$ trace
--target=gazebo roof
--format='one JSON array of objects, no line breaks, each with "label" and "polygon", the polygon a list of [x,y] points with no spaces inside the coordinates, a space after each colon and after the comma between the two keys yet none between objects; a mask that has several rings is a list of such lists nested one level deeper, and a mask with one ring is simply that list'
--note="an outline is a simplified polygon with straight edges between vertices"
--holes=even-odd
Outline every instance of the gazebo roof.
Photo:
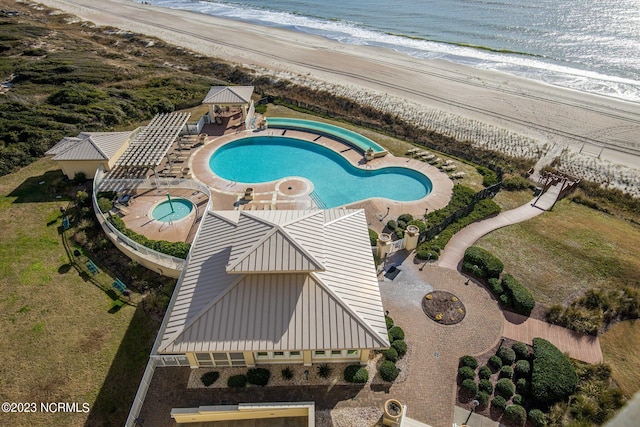
[{"label": "gazebo roof", "polygon": [[65,137],[44,154],[54,156],[52,160],[61,161],[100,160],[110,160],[111,158],[130,137],[131,132],[82,132],[76,137]]},{"label": "gazebo roof", "polygon": [[212,86],[202,102],[204,104],[229,105],[250,104],[254,88],[253,86]]},{"label": "gazebo roof", "polygon": [[117,162],[117,166],[128,167],[154,167],[160,164],[161,161],[186,124],[190,116],[190,113],[170,113],[168,114],[157,114],[148,125],[143,128],[134,138],[129,147]]}]

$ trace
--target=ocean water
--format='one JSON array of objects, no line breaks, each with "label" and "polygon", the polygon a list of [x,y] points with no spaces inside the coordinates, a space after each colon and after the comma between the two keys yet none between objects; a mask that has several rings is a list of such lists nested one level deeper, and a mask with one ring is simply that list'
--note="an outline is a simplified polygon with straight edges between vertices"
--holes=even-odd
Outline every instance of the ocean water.
[{"label": "ocean water", "polygon": [[425,0],[250,0],[228,1],[152,0],[153,5],[181,9],[317,35],[348,44],[382,46],[419,58],[442,59],[484,69],[491,69],[568,88],[639,102],[640,98],[640,0]]}]

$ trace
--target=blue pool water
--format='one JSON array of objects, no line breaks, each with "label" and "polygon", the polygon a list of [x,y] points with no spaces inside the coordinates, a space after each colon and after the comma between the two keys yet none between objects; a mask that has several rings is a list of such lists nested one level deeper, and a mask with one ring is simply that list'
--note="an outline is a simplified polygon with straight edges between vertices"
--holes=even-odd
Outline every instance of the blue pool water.
[{"label": "blue pool water", "polygon": [[273,136],[264,136],[240,139],[225,145],[218,149],[209,160],[209,166],[216,175],[228,180],[247,184],[274,181],[285,177],[296,176],[304,177],[313,182],[316,195],[323,201],[327,208],[339,206],[374,197],[380,197],[400,201],[411,201],[423,198],[432,191],[432,182],[424,175],[411,169],[399,167],[389,167],[377,170],[363,170],[353,166],[344,158],[331,150],[316,144],[292,138]]},{"label": "blue pool water", "polygon": [[[171,205],[168,200],[160,203],[153,209],[152,214],[153,219],[163,222],[177,221],[184,218],[189,215],[193,208],[193,204],[189,200],[181,198],[171,199]],[[173,206],[173,212],[171,211]]]}]

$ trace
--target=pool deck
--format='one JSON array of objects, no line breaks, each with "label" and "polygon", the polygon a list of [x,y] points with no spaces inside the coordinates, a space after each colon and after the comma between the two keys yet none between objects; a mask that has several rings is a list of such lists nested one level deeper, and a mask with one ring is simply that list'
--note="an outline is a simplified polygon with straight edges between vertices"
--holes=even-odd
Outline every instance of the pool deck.
[{"label": "pool deck", "polygon": [[[388,220],[404,213],[410,213],[417,217],[423,215],[426,208],[430,211],[444,207],[449,202],[454,184],[447,174],[442,172],[436,167],[418,160],[399,157],[395,157],[391,154],[365,162],[363,154],[351,146],[336,140],[310,132],[294,130],[268,129],[259,131],[243,131],[210,139],[190,157],[189,166],[195,178],[212,188],[212,209],[223,210],[241,209],[248,210],[272,210],[309,209],[318,207],[310,195],[314,185],[302,177],[288,177],[267,183],[251,184],[232,182],[217,176],[210,170],[209,161],[212,154],[221,146],[237,139],[256,136],[287,136],[319,144],[340,154],[355,166],[364,169],[376,169],[393,166],[407,167],[423,173],[432,181],[433,188],[432,192],[420,200],[409,202],[403,202],[380,198],[374,198],[346,205],[345,208],[365,208],[369,227],[380,232]],[[253,187],[253,200],[244,200],[245,191],[248,186]]]}]

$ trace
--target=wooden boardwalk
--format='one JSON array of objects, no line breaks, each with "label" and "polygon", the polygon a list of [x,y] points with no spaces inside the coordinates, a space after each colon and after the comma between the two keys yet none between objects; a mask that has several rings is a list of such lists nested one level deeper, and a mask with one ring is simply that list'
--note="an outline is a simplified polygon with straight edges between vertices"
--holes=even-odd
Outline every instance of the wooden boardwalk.
[{"label": "wooden boardwalk", "polygon": [[574,331],[555,325],[514,313],[504,311],[504,319],[503,337],[531,344],[534,337],[544,338],[553,344],[564,353],[566,353],[572,358],[592,364],[603,363],[603,357],[598,337],[580,334]]}]

